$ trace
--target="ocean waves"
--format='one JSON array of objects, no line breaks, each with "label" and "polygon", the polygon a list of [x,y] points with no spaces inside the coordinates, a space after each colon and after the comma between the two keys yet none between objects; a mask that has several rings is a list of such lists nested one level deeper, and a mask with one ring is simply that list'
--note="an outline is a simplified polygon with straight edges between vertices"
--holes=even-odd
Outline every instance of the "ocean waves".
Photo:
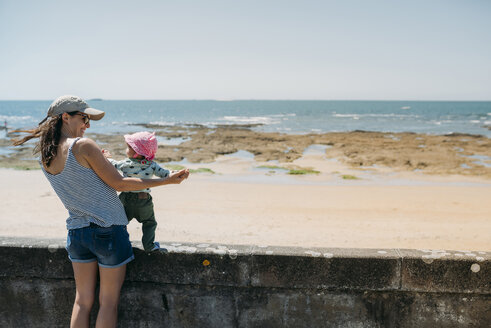
[{"label": "ocean waves", "polygon": [[398,118],[402,119],[411,118],[417,118],[421,117],[419,115],[401,114],[390,113],[388,114],[372,114],[374,113],[366,114],[360,114],[356,113],[350,114],[341,114],[334,112],[333,112],[331,117],[348,118],[359,119],[364,117],[377,118]]},{"label": "ocean waves", "polygon": [[270,116],[225,116],[219,119],[220,122],[228,124],[258,124],[267,125],[280,124],[282,120],[282,115],[272,115]]},{"label": "ocean waves", "polygon": [[[488,128],[491,115],[491,102],[461,102],[353,101],[181,101],[161,101],[98,101],[96,106],[107,113],[103,120],[91,123],[90,133],[125,133],[137,131],[147,124],[162,126],[200,125],[212,128],[223,125],[250,125],[258,131],[297,134],[331,132],[341,132],[359,130],[389,132],[410,132],[434,134],[460,133],[481,134],[491,137],[491,132]],[[45,101],[0,101],[0,125],[6,120],[10,128],[34,127],[45,115],[49,102]]]},{"label": "ocean waves", "polygon": [[10,115],[0,115],[0,122],[2,123],[6,121],[8,123],[13,123],[18,124],[35,122],[36,121],[34,117],[28,115],[24,116]]}]

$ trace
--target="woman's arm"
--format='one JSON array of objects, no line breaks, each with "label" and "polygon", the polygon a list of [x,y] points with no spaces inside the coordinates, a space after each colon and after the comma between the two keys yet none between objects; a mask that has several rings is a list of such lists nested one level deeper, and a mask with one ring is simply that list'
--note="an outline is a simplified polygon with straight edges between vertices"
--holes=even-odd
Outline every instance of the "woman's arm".
[{"label": "woman's arm", "polygon": [[179,184],[190,175],[188,170],[182,170],[170,175],[166,178],[160,179],[146,179],[122,177],[116,169],[104,156],[101,150],[93,140],[84,137],[77,142],[78,148],[78,152],[85,161],[106,184],[118,191],[131,191],[171,184]]}]

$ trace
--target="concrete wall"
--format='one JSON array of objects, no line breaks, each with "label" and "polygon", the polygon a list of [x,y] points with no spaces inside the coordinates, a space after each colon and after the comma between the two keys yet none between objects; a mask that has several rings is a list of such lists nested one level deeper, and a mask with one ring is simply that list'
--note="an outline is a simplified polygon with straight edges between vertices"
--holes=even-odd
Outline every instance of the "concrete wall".
[{"label": "concrete wall", "polygon": [[[170,252],[146,254],[135,247],[136,260],[130,263],[121,296],[119,327],[373,327],[488,327],[491,320],[491,282],[489,253],[462,251],[336,249],[311,249],[278,247],[193,244],[162,245]],[[74,295],[73,273],[62,240],[30,240],[0,237],[0,327],[68,327]]]}]

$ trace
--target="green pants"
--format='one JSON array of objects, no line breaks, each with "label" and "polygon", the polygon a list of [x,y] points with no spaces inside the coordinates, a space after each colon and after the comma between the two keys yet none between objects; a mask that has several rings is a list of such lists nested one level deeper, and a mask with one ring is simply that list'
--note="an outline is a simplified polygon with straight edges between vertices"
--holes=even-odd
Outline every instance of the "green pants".
[{"label": "green pants", "polygon": [[139,222],[142,223],[142,230],[143,234],[142,239],[142,243],[145,251],[150,251],[154,247],[155,233],[157,225],[155,218],[152,198],[150,194],[148,194],[148,198],[144,199],[139,198],[138,193],[125,192],[121,192],[119,196],[124,208],[129,222],[134,218]]}]

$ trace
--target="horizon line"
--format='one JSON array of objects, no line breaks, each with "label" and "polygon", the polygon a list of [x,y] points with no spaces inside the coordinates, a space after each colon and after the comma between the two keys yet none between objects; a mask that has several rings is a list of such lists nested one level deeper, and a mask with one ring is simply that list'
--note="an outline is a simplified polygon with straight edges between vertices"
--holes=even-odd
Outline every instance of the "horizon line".
[{"label": "horizon line", "polygon": [[[405,99],[280,99],[282,98],[274,99],[261,98],[225,99],[227,98],[221,99],[220,98],[214,99],[205,99],[207,98],[199,99],[163,99],[151,98],[145,99],[141,98],[129,99],[103,98],[82,98],[86,101],[213,101],[222,102],[245,101],[389,101],[412,102],[491,102],[491,99],[484,100],[482,99],[471,99],[473,100],[465,99],[456,99],[452,100],[448,99],[419,99],[415,100]],[[55,99],[0,99],[0,101],[52,101]]]}]

